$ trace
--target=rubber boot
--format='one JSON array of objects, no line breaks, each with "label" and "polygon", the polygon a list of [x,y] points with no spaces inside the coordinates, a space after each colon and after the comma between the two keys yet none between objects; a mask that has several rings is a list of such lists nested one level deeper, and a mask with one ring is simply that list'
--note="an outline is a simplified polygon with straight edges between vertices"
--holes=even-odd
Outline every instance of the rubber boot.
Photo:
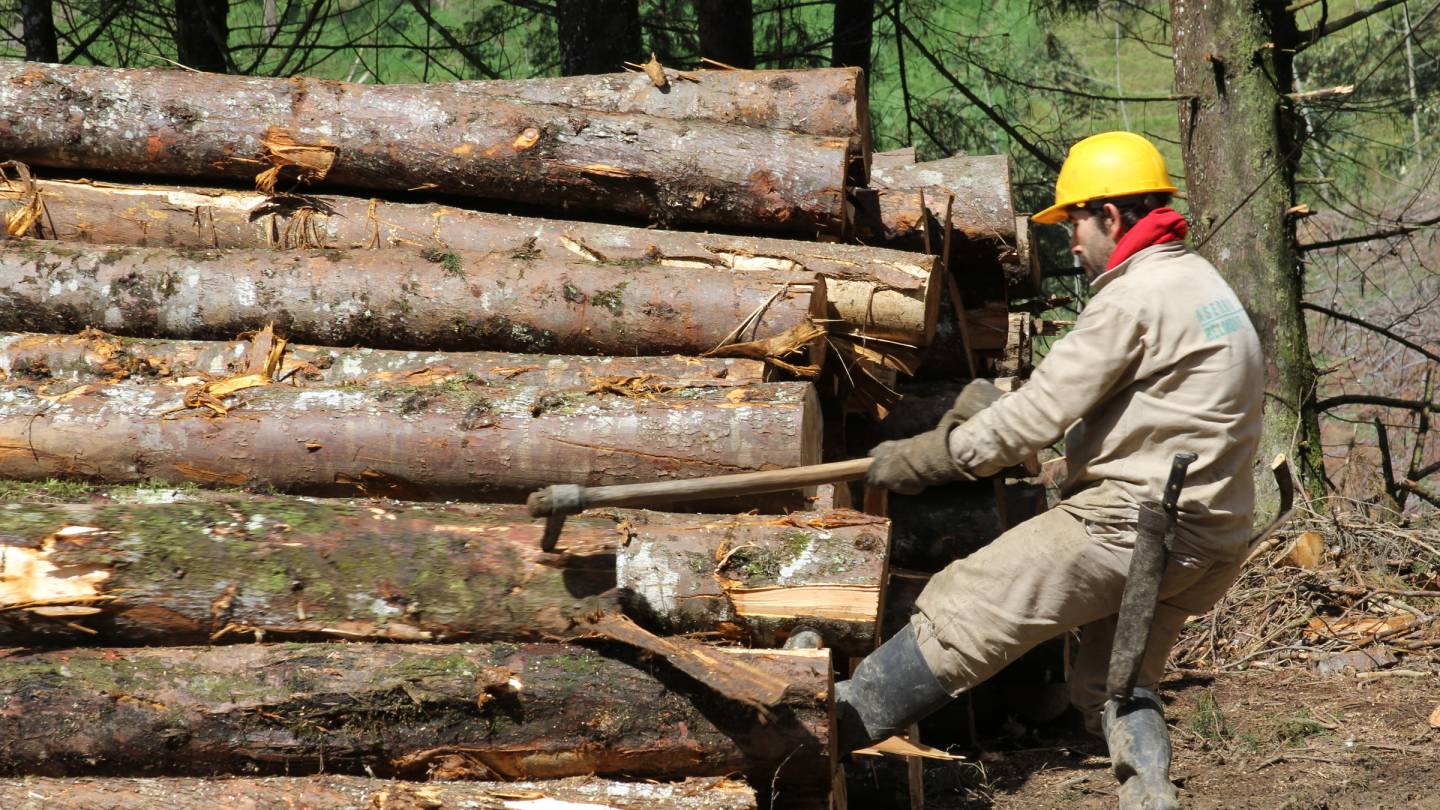
[{"label": "rubber boot", "polygon": [[866,747],[893,735],[944,706],[952,697],[931,672],[920,651],[912,628],[908,625],[861,662],[850,679],[836,684],[835,689],[839,749],[842,754]]},{"label": "rubber boot", "polygon": [[1113,771],[1120,783],[1118,795],[1120,810],[1176,810],[1180,807],[1177,792],[1169,777],[1171,754],[1171,744],[1160,701],[1152,691],[1136,688],[1131,699],[1122,703],[1113,699],[1104,704],[1103,725]]}]

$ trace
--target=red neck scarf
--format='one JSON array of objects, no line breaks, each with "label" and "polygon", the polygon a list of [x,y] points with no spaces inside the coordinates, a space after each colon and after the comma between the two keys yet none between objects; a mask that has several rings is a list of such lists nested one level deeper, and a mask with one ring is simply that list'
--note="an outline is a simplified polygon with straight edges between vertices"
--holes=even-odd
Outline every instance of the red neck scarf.
[{"label": "red neck scarf", "polygon": [[1112,269],[1139,251],[1154,245],[1183,240],[1188,232],[1188,222],[1178,213],[1169,207],[1153,210],[1142,218],[1121,237],[1105,269]]}]

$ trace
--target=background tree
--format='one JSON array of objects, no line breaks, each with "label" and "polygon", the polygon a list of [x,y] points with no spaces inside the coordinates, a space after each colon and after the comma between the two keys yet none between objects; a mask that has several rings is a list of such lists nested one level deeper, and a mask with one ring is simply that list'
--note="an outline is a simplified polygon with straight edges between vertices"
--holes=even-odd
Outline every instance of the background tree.
[{"label": "background tree", "polygon": [[175,0],[175,37],[177,61],[183,65],[202,71],[220,73],[233,72],[228,46],[229,31],[228,22],[228,0]]},{"label": "background tree", "polygon": [[742,69],[755,67],[754,34],[754,13],[751,0],[694,0],[700,55]]},{"label": "background tree", "polygon": [[26,60],[57,63],[59,59],[51,0],[21,0],[20,9],[24,53]]},{"label": "background tree", "polygon": [[625,61],[643,61],[638,0],[555,0],[556,27],[561,57],[561,75],[597,74],[619,70]]}]

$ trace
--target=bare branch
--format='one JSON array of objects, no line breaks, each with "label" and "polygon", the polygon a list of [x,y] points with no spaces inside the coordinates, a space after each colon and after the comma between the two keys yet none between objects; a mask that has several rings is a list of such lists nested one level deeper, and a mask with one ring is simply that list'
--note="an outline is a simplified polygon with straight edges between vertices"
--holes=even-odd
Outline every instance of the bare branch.
[{"label": "bare branch", "polygon": [[1304,309],[1312,310],[1336,319],[1356,325],[1379,334],[1427,357],[1436,362],[1440,362],[1440,354],[1427,349],[1385,328],[1325,307],[1307,302],[1302,302],[1300,306]]},{"label": "bare branch", "polygon": [[1429,228],[1440,224],[1440,215],[1411,223],[1392,229],[1354,236],[1319,242],[1305,243],[1299,245],[1299,249],[1303,252],[1326,249],[1405,235]]},{"label": "bare branch", "polygon": [[1419,482],[1408,480],[1396,482],[1397,488],[1405,491],[1414,494],[1434,506],[1440,509],[1440,494],[1434,493],[1425,488]]},{"label": "bare branch", "polygon": [[1372,405],[1418,411],[1440,412],[1440,402],[1404,399],[1374,395],[1346,394],[1326,398],[1315,402],[1316,410],[1323,411],[1346,405]]},{"label": "bare branch", "polygon": [[1373,6],[1329,22],[1323,22],[1315,29],[1299,32],[1300,41],[1295,49],[1298,52],[1321,38],[1335,33],[1359,22],[1369,17],[1406,2],[1406,0],[1382,0]]},{"label": "bare branch", "polygon": [[952,73],[945,66],[896,15],[892,15],[894,23],[917,50],[935,69],[947,81],[1026,150],[1053,171],[1059,171],[1060,163],[1056,158],[1046,153],[1026,138],[996,110],[981,99]]},{"label": "bare branch", "polygon": [[448,44],[462,55],[469,64],[489,79],[501,79],[500,75],[488,65],[466,45],[458,40],[448,29],[434,18],[426,7],[425,0],[411,0],[411,5],[430,27],[438,33]]}]

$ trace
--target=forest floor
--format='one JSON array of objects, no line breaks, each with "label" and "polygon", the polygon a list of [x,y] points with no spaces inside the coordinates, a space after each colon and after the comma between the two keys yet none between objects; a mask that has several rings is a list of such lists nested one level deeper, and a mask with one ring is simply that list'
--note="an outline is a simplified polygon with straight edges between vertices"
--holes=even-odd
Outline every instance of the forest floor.
[{"label": "forest floor", "polygon": [[[1161,686],[1174,749],[1172,774],[1186,808],[1440,808],[1440,524],[1432,520],[1406,526],[1353,513],[1322,515],[1310,513],[1255,551],[1243,574],[1211,612],[1188,623],[1171,656],[1171,669]],[[921,726],[925,741],[939,746],[944,736],[959,741],[949,749],[965,761],[926,763],[924,787],[928,809],[1114,808],[1116,788],[1103,741],[1083,732],[1072,709],[1058,721],[1038,725],[1015,719],[1065,691],[1059,683],[1010,695],[987,684]],[[910,808],[904,763],[871,761],[847,766],[850,807]]]},{"label": "forest floor", "polygon": [[[1430,723],[1431,714],[1440,708],[1440,673],[1361,680],[1353,673],[1325,677],[1299,667],[1288,670],[1214,674],[1195,672],[1175,673],[1161,685],[1174,748],[1172,773],[1185,808],[1252,808],[1338,810],[1345,808],[1440,808],[1440,730]],[[1013,749],[970,754],[966,761],[927,764],[925,775],[926,807],[930,810],[1062,808],[1084,810],[1116,807],[1115,788],[1103,742],[1072,727],[1028,733]],[[902,768],[892,766],[858,791],[852,768],[850,807],[908,806]]]}]

